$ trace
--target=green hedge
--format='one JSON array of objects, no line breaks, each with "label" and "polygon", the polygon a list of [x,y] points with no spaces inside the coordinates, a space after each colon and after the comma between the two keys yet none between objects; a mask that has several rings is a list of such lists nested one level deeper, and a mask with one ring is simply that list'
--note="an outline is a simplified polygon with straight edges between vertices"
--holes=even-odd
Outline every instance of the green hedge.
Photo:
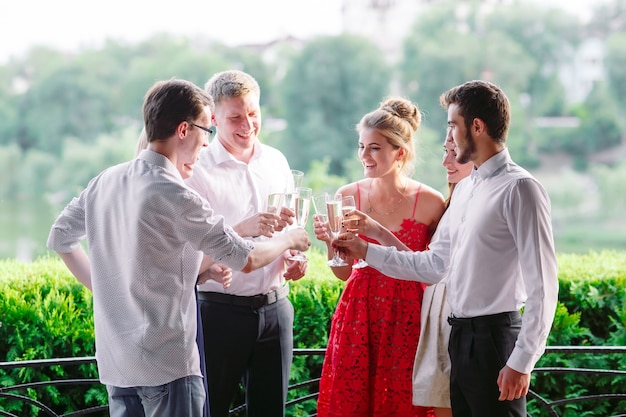
[{"label": "green hedge", "polygon": [[[0,341],[0,361],[8,361],[87,356],[94,356],[91,293],[75,280],[58,257],[43,257],[32,263],[22,263],[11,260],[0,261]],[[626,345],[626,253],[608,251],[583,255],[559,254],[560,303],[548,345]],[[308,252],[309,268],[307,277],[292,283],[290,297],[295,307],[294,346],[298,348],[324,348],[327,341],[330,319],[344,284],[333,276],[325,264],[325,255],[314,248]],[[626,392],[624,379],[601,377],[594,387],[585,379],[571,375],[533,376],[533,389],[551,398],[594,393],[599,387],[617,392]],[[52,389],[30,393],[58,410],[72,411],[86,406],[106,403],[106,390],[98,388],[77,388],[69,394]],[[0,385],[7,386],[22,382],[62,378],[96,377],[97,373],[94,365],[82,365],[70,370],[65,367],[42,370],[0,372]],[[596,358],[585,355],[568,356],[564,354],[544,356],[537,366],[556,366],[583,367],[582,363],[604,369],[626,369],[626,359],[615,354]],[[321,358],[296,357],[292,370],[293,381],[301,381],[319,373]],[[313,401],[297,406],[291,415],[304,415],[316,405]],[[573,405],[562,416],[593,415],[585,413],[583,405]],[[11,404],[0,402],[0,409],[19,413],[23,410],[11,410]],[[608,412],[613,405],[606,404]],[[290,393],[291,397],[302,393]]]}]

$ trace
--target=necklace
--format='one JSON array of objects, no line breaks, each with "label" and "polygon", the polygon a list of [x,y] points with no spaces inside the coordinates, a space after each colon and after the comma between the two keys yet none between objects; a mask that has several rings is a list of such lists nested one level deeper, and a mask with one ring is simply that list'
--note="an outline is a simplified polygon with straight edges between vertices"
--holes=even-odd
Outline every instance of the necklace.
[{"label": "necklace", "polygon": [[406,189],[408,181],[406,181],[402,189],[399,193],[401,197],[396,205],[390,210],[384,213],[377,211],[373,206],[370,199],[370,192],[373,187],[374,180],[373,179],[368,191],[367,198],[369,206],[365,212],[369,214],[373,212],[380,214],[378,215],[386,216],[395,212],[399,207],[405,199],[404,193]]}]

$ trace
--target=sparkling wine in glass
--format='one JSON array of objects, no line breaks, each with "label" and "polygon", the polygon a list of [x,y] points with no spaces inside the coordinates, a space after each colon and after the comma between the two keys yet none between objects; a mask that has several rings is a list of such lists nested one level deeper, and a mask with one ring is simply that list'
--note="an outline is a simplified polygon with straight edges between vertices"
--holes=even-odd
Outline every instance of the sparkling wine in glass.
[{"label": "sparkling wine in glass", "polygon": [[267,212],[273,213],[279,215],[281,207],[283,206],[283,202],[285,197],[285,193],[273,193],[268,196],[267,208]]},{"label": "sparkling wine in glass", "polygon": [[[304,187],[298,187],[293,195],[293,208],[295,212],[296,222],[296,227],[305,228],[309,213],[312,189]],[[304,261],[307,259],[299,250],[298,253],[288,258],[289,260]]]},{"label": "sparkling wine in glass", "polygon": [[[342,198],[341,194],[336,194],[332,197],[328,196],[326,207],[327,205],[328,222],[330,231],[333,239],[337,239],[340,232],[343,218],[342,209]],[[334,251],[333,258],[326,263],[332,267],[348,266],[349,265],[340,258],[338,251]]]},{"label": "sparkling wine in glass", "polygon": [[304,174],[302,171],[296,170],[291,170],[292,182],[292,188],[286,191],[293,191],[302,186],[302,185]]},{"label": "sparkling wine in glass", "polygon": [[324,192],[322,193],[316,194],[312,196],[312,201],[316,217],[317,217],[317,221],[324,223],[328,222],[327,203],[328,197],[328,193]]},{"label": "sparkling wine in glass", "polygon": [[[354,196],[345,196],[342,200],[342,212],[344,216],[344,220],[358,220],[358,216],[345,217],[350,213],[356,210],[356,205],[355,201]],[[356,263],[353,264],[352,268],[357,269],[363,268],[368,266],[367,262],[363,259],[358,259]]]}]

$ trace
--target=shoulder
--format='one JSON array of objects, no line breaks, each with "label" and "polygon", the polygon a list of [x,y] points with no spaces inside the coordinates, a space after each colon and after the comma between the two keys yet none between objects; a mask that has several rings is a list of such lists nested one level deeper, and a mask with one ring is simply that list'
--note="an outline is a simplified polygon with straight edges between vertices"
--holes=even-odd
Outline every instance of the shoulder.
[{"label": "shoulder", "polygon": [[417,208],[415,212],[415,217],[420,219],[422,222],[430,225],[437,224],[442,215],[445,210],[445,200],[441,192],[437,191],[432,187],[417,181],[411,181],[411,194],[416,198],[417,204]]},{"label": "shoulder", "polygon": [[269,145],[265,144],[259,142],[264,157],[269,157],[274,158],[278,160],[282,160],[287,161],[287,160],[283,153],[279,150]]},{"label": "shoulder", "polygon": [[511,190],[519,189],[521,192],[538,193],[545,193],[545,189],[538,179],[534,177],[531,173],[522,167],[512,162],[507,168],[506,172],[507,182]]},{"label": "shoulder", "polygon": [[337,193],[341,193],[343,196],[347,195],[351,195],[356,196],[358,193],[358,188],[360,185],[361,189],[362,192],[363,188],[363,183],[356,182],[352,182],[341,187],[337,190]]},{"label": "shoulder", "polygon": [[415,181],[411,181],[413,183],[414,190],[411,194],[419,193],[418,200],[420,202],[427,203],[435,205],[443,205],[445,200],[441,192],[426,184]]}]

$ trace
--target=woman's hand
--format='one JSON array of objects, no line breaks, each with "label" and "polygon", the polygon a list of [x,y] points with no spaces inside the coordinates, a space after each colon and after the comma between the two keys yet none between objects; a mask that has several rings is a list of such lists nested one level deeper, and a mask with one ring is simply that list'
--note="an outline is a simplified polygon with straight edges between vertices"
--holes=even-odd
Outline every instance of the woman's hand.
[{"label": "woman's hand", "polygon": [[379,234],[379,230],[383,229],[383,226],[366,214],[358,210],[354,210],[344,215],[344,219],[342,223],[344,231],[350,232],[354,234],[362,234],[375,239]]},{"label": "woman's hand", "polygon": [[316,213],[313,218],[314,220],[313,227],[314,225],[314,231],[316,239],[327,243],[327,245],[330,245],[331,239],[330,231],[329,229],[328,222],[323,222],[321,217]]}]

